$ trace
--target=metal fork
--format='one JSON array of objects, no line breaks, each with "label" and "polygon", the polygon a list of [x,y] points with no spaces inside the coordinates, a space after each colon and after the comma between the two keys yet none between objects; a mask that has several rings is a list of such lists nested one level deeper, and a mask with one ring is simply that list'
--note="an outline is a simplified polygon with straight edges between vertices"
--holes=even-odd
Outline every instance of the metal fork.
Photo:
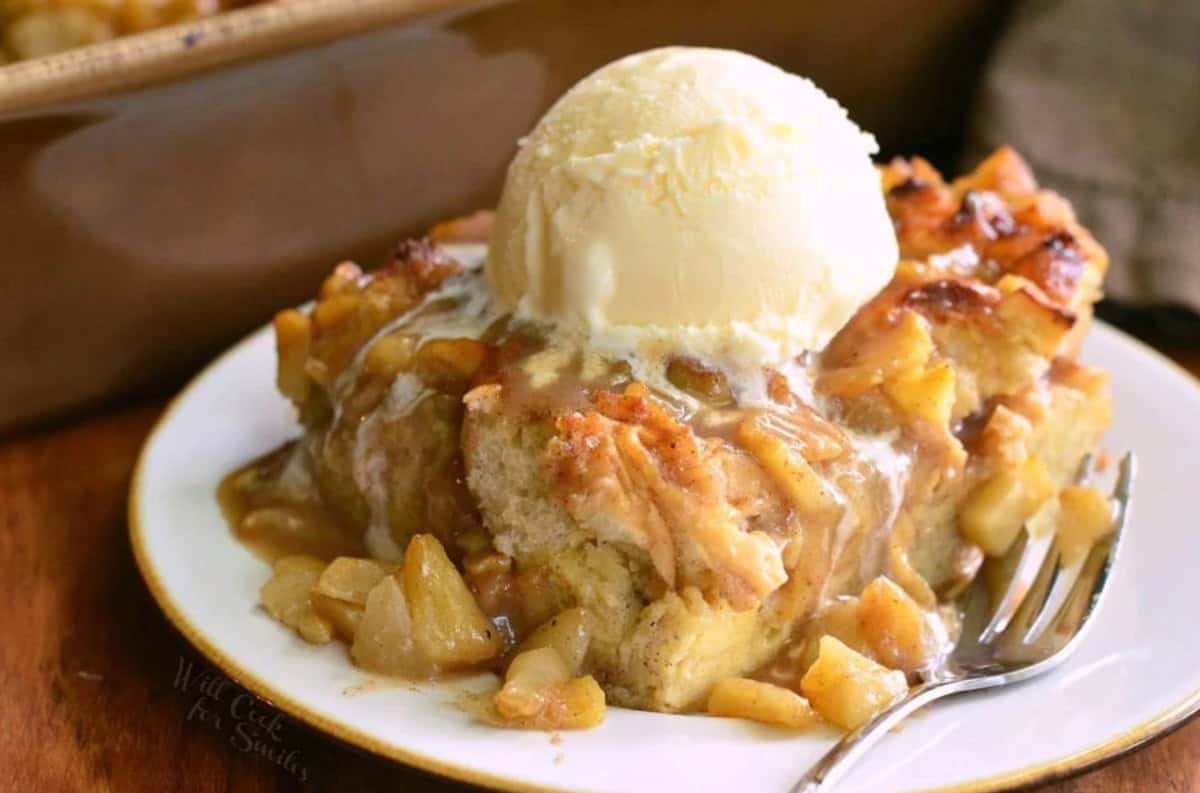
[{"label": "metal fork", "polygon": [[[849,734],[821,758],[792,789],[791,793],[827,793],[860,757],[898,723],[919,708],[945,696],[1022,682],[1061,665],[1076,649],[1103,596],[1130,511],[1136,466],[1132,452],[1122,458],[1111,498],[1114,503],[1113,531],[1094,545],[1084,560],[1061,567],[1053,532],[1035,538],[1025,531],[1023,542],[1006,557],[1011,578],[995,609],[991,611],[987,589],[977,582],[964,597],[964,619],[960,641],[952,652],[939,664],[922,674],[922,682],[910,690],[907,696]],[[1081,461],[1075,482],[1086,485],[1091,476],[1092,463],[1090,454]]]}]

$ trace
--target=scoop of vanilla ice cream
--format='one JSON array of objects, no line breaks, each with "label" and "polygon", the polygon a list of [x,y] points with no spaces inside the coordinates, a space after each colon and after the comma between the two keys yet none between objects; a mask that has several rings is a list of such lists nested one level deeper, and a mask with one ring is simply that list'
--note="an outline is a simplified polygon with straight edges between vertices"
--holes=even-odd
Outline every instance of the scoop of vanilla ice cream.
[{"label": "scoop of vanilla ice cream", "polygon": [[521,317],[551,322],[592,339],[619,338],[701,356],[730,356],[762,360],[823,347],[856,310],[889,281],[898,257],[897,245],[870,155],[877,150],[874,138],[858,129],[840,106],[809,81],[746,54],[726,50],[671,47],[628,56],[596,71],[561,97],[525,140],[509,169],[491,237],[487,273],[493,292]]}]

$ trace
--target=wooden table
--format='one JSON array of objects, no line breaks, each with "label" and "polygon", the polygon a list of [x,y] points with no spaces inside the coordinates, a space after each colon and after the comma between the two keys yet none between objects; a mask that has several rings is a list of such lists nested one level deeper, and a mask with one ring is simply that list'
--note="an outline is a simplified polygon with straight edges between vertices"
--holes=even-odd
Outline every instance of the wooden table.
[{"label": "wooden table", "polygon": [[[67,426],[0,442],[0,791],[55,793],[80,790],[158,793],[165,791],[385,790],[408,793],[467,789],[349,749],[285,719],[277,727],[270,755],[248,749],[230,718],[215,724],[194,679],[207,665],[171,628],[152,602],[134,567],[126,531],[126,492],[138,449],[163,406],[153,403],[116,411]],[[1083,776],[1039,788],[1040,793],[1146,793],[1200,791],[1200,719],[1144,749]],[[1178,353],[1177,358],[1200,376],[1200,349]],[[217,693],[217,700],[230,704],[237,691],[229,687]]]}]

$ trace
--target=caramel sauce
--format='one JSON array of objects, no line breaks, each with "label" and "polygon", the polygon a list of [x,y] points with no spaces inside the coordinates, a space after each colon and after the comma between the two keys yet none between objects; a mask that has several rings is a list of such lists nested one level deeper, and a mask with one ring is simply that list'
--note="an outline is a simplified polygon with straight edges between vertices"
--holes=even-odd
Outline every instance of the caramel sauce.
[{"label": "caramel sauce", "polygon": [[[742,403],[722,371],[687,357],[668,360],[660,382],[647,387],[628,363],[577,350],[555,349],[543,330],[497,314],[478,293],[481,276],[468,273],[378,327],[365,339],[347,330],[339,375],[300,405],[309,434],[232,472],[220,485],[217,498],[236,538],[267,562],[298,553],[328,560],[338,556],[397,558],[408,538],[418,532],[437,535],[486,615],[504,635],[506,651],[494,661],[500,664],[524,635],[554,614],[538,569],[516,570],[510,558],[494,552],[468,492],[459,449],[449,461],[422,451],[424,442],[453,443],[462,421],[461,397],[479,386],[500,386],[504,413],[526,423],[594,412],[635,426],[673,478],[691,482],[703,471],[688,467],[688,454],[716,441],[746,453],[730,456],[720,477],[747,476],[754,485],[731,491],[733,500],[755,500],[780,489],[779,471],[760,470],[762,449],[747,440],[747,423],[797,457],[780,465],[811,467],[825,490],[825,504],[792,503],[794,495],[776,492],[784,506],[753,517],[755,533],[771,535],[802,522],[803,540],[786,543],[787,579],[772,597],[772,607],[794,619],[824,614],[837,595],[858,589],[887,566],[881,550],[866,552],[878,539],[863,534],[889,531],[901,503],[899,474],[866,466],[864,441],[831,424],[810,402],[816,365],[809,359],[786,364],[787,373],[766,371],[766,402]],[[812,646],[801,633],[778,661],[774,674],[797,686],[800,668],[796,654],[810,655]],[[419,491],[396,502],[396,481],[384,472],[402,463],[410,466],[401,479]],[[309,468],[348,474],[328,492]],[[422,411],[432,398],[456,406],[448,412]],[[362,494],[361,508],[345,496],[347,484]],[[694,449],[675,433],[693,434],[700,441]],[[303,412],[312,404],[324,404],[324,413]],[[380,532],[389,536],[386,551],[378,544]],[[657,423],[642,413],[666,412]],[[429,434],[440,423],[447,432]],[[407,377],[408,390],[396,388]]]},{"label": "caramel sauce", "polygon": [[[709,467],[693,462],[723,443],[717,477],[754,486],[708,488],[722,505],[746,506],[745,534],[774,536],[788,577],[761,604],[791,625],[788,643],[756,676],[796,690],[823,634],[865,651],[857,593],[875,576],[888,575],[933,625],[941,652],[956,635],[958,614],[950,604],[978,575],[994,587],[1003,559],[984,560],[980,547],[963,544],[944,563],[936,592],[921,574],[932,562],[911,553],[942,516],[914,509],[959,500],[988,469],[975,470],[971,458],[997,458],[1024,436],[1000,431],[996,407],[1027,424],[1045,419],[1047,382],[1066,384],[1086,395],[1102,395],[1103,378],[1061,356],[1041,379],[1041,389],[1022,386],[1019,393],[975,383],[989,368],[966,354],[934,356],[937,327],[969,326],[958,342],[999,331],[1042,340],[1034,349],[1043,357],[1073,349],[1062,339],[1077,312],[1095,297],[1088,275],[1102,272],[1103,252],[1073,220],[1064,202],[1037,190],[1026,166],[1004,149],[968,179],[947,185],[927,163],[896,161],[882,170],[889,209],[895,220],[904,257],[894,281],[815,359],[786,362],[763,382],[683,357],[660,362],[662,373],[631,359],[598,364],[590,352],[547,349],[551,335],[508,315],[492,301],[481,276],[482,247],[452,256],[430,243],[405,243],[384,269],[369,276],[345,264],[327,281],[311,320],[297,311],[276,322],[281,388],[300,408],[308,432],[302,450],[292,443],[228,475],[217,493],[235,536],[265,560],[292,554],[398,557],[413,532],[432,533],[442,541],[482,610],[505,635],[507,650],[561,607],[538,567],[524,570],[493,548],[466,484],[461,455],[448,460],[428,452],[456,444],[462,424],[462,396],[481,386],[495,386],[500,410],[529,425],[555,420],[560,438],[579,413],[618,424],[580,435],[561,457],[569,463],[619,433],[625,458],[641,461],[651,498],[628,499],[625,523],[638,526],[638,515],[672,506],[682,536],[705,521],[689,500],[700,501]],[[1014,308],[996,282],[1004,275],[1020,276],[1040,288],[1036,301],[1022,288]],[[948,418],[940,406],[948,383],[972,399]],[[662,574],[636,594],[645,601],[658,600],[672,583]],[[942,357],[954,366],[955,381],[932,376]],[[593,467],[578,466],[582,494],[595,479]],[[453,410],[421,412],[417,406],[449,402]],[[321,473],[320,488],[306,471],[308,461]],[[397,393],[405,380],[418,396]],[[646,420],[655,409],[673,419]],[[1026,324],[1003,317],[1007,306]]]},{"label": "caramel sauce", "polygon": [[367,556],[360,531],[356,531],[312,495],[299,499],[280,484],[281,475],[298,450],[295,442],[291,442],[235,470],[222,480],[217,489],[217,499],[231,531],[253,553],[268,562],[292,555],[311,555],[327,561],[339,556]]},{"label": "caramel sauce", "polygon": [[[607,394],[616,400],[634,380],[629,365],[619,361],[595,361],[584,352],[555,352],[532,328],[494,321],[480,339],[432,337],[381,371],[375,371],[371,354],[360,355],[347,371],[328,427],[315,430],[330,440],[335,432],[357,446],[363,442],[363,433],[385,408],[388,380],[409,372],[417,377],[425,394],[460,396],[474,386],[493,384],[504,388],[503,410],[525,422],[596,410],[596,399]],[[217,495],[234,534],[260,557],[272,561],[288,554],[307,554],[328,560],[339,555],[373,556],[365,527],[322,500],[319,486],[304,472],[308,462],[294,442],[231,473],[221,484]],[[667,378],[678,392],[648,391],[655,402],[702,439],[715,439],[738,449],[743,447],[738,428],[746,421],[756,421],[820,469],[828,485],[842,491],[843,475],[849,476],[852,489],[869,489],[874,500],[891,496],[883,482],[873,486],[857,463],[849,437],[792,393],[782,375],[772,377],[772,396],[787,397],[776,408],[737,405],[722,373],[692,359],[678,358],[668,362]],[[861,577],[845,563],[836,572],[822,556],[847,557],[866,538],[841,538],[840,515],[850,518],[844,505],[832,511],[800,515],[809,523],[808,539],[793,569],[822,569],[821,580],[832,574],[846,583]],[[488,550],[488,538],[463,535],[480,534],[478,521],[452,521],[455,525],[440,525],[433,515],[419,514],[411,530],[434,533],[454,559]],[[450,466],[425,472],[424,491],[456,494],[454,512],[473,513],[473,504],[457,503],[469,498],[459,454]],[[829,584],[796,579],[786,588],[799,611],[811,610]],[[393,511],[386,504],[371,506],[370,525],[375,528],[395,527]],[[469,582],[478,595],[492,593],[509,574]],[[495,603],[487,611],[519,624],[513,602]],[[393,326],[375,336],[367,348],[404,330]],[[516,594],[510,587],[505,597],[482,597],[483,601],[512,601]],[[289,469],[301,469],[301,481],[287,482]]]}]

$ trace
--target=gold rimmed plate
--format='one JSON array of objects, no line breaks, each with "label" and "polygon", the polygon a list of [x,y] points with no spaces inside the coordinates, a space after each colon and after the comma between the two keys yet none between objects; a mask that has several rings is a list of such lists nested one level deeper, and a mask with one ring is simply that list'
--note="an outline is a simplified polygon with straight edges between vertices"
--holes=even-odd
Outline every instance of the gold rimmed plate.
[{"label": "gold rimmed plate", "polygon": [[[602,728],[563,735],[555,744],[544,733],[500,730],[478,723],[461,703],[464,693],[494,686],[489,676],[414,685],[372,677],[352,667],[342,645],[309,646],[257,608],[257,591],[270,571],[229,533],[215,499],[216,484],[232,468],[298,434],[290,406],[273,389],[274,353],[270,332],[265,328],[233,348],[197,377],[167,411],[143,449],[130,495],[130,530],[135,556],[148,587],[172,623],[226,675],[302,722],[363,749],[448,777],[504,790],[607,791],[784,791],[836,739],[832,732],[797,734],[730,720],[645,713],[612,708]],[[885,740],[843,784],[846,791],[995,791],[1062,776],[1118,755],[1170,729],[1200,709],[1200,640],[1192,630],[1194,605],[1200,598],[1200,536],[1188,501],[1200,471],[1190,456],[1200,445],[1200,385],[1160,356],[1119,332],[1098,323],[1086,344],[1084,358],[1112,373],[1116,420],[1106,442],[1111,449],[1136,449],[1141,466],[1138,501],[1110,592],[1085,643],[1062,669],[1027,684],[937,704]]]}]

